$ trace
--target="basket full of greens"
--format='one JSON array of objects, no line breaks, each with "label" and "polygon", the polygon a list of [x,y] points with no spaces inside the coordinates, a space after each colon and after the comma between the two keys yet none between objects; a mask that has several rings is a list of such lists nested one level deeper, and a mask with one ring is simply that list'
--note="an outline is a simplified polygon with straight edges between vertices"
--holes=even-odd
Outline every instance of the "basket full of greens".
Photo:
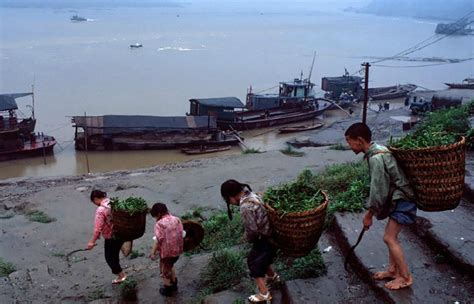
[{"label": "basket full of greens", "polygon": [[148,209],[147,203],[143,198],[137,197],[131,197],[124,199],[112,198],[110,204],[112,212],[112,220],[114,237],[122,240],[129,241],[140,238],[145,233],[146,220],[146,216]]},{"label": "basket full of greens", "polygon": [[314,247],[317,243],[323,230],[328,204],[328,195],[315,187],[314,176],[310,170],[305,169],[298,177],[295,181],[280,185],[277,187],[270,187],[264,194],[263,198],[273,230],[273,239],[278,247],[285,255],[293,257],[299,257],[307,255]]},{"label": "basket full of greens", "polygon": [[425,211],[441,211],[453,209],[457,207],[463,195],[465,171],[465,159],[466,139],[463,135],[469,130],[468,111],[467,106],[455,109],[442,110],[430,114],[414,132],[397,141],[390,141],[389,148],[407,176],[415,192],[418,208]]}]

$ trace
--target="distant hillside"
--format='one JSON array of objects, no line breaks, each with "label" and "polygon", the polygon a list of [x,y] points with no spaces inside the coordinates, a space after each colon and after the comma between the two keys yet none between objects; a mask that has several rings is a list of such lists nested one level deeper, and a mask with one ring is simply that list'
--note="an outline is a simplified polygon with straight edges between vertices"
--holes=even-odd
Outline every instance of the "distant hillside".
[{"label": "distant hillside", "polygon": [[446,19],[457,19],[465,15],[474,9],[474,0],[407,0],[372,0],[367,6],[359,9],[354,10],[361,13],[368,13],[380,15],[395,16],[401,16],[421,18]]},{"label": "distant hillside", "polygon": [[94,8],[127,7],[172,7],[181,6],[181,2],[172,0],[0,0],[0,7],[21,8],[52,8],[56,9],[73,8]]}]

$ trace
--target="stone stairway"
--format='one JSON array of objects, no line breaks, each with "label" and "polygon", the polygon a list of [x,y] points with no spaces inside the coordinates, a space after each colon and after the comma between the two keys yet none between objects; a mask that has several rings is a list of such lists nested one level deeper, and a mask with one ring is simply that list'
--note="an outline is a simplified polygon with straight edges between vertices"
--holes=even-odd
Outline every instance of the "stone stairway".
[{"label": "stone stairway", "polygon": [[[327,275],[319,278],[288,281],[283,284],[281,292],[271,303],[289,303],[300,304],[325,303],[472,303],[474,296],[474,154],[468,153],[466,163],[466,173],[464,198],[455,210],[440,212],[428,212],[418,211],[416,224],[403,229],[399,236],[414,280],[412,287],[397,291],[390,291],[383,286],[384,282],[372,280],[372,273],[387,268],[388,258],[387,248],[383,241],[383,237],[386,221],[374,221],[373,226],[365,233],[364,237],[351,260],[349,273],[344,268],[344,256],[356,241],[362,227],[363,214],[337,214],[332,227],[324,232],[318,244],[327,267]],[[213,304],[230,303],[225,292],[221,295],[213,295]],[[324,252],[330,245],[332,250]]]}]

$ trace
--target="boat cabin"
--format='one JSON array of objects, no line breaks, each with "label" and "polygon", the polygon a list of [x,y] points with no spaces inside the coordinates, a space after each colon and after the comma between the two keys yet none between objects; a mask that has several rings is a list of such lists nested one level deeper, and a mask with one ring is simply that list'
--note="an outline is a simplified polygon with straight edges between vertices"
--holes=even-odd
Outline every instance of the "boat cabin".
[{"label": "boat cabin", "polygon": [[224,97],[220,98],[194,99],[190,99],[190,113],[187,115],[196,116],[207,116],[216,117],[221,120],[234,120],[236,109],[240,111],[245,107],[243,103],[238,98],[234,97]]},{"label": "boat cabin", "polygon": [[342,93],[346,92],[347,93],[351,93],[355,96],[359,96],[362,91],[361,83],[363,82],[363,78],[356,76],[351,76],[346,72],[343,76],[337,77],[323,77],[321,84],[321,89],[329,93],[332,96],[328,96],[329,98],[338,100]]},{"label": "boat cabin", "polygon": [[34,109],[32,106],[32,115],[30,118],[26,118],[18,119],[16,111],[18,110],[18,106],[16,102],[16,98],[27,96],[33,96],[33,93],[14,93],[12,94],[0,94],[0,131],[19,129],[20,133],[27,136],[34,131],[36,121],[34,117]]},{"label": "boat cabin", "polygon": [[76,116],[72,117],[73,126],[75,129],[75,147],[79,150],[89,149],[94,150],[156,149],[165,148],[171,148],[178,144],[185,144],[194,140],[209,140],[217,130],[216,118],[209,116],[183,116],[175,117],[131,115],[107,115],[103,116]]},{"label": "boat cabin", "polygon": [[278,94],[255,94],[250,91],[247,95],[246,108],[249,110],[261,110],[284,107],[293,107],[298,106],[310,99],[314,99],[315,95],[313,88],[315,84],[306,79],[295,78],[293,81],[283,82],[279,82],[279,90]]}]

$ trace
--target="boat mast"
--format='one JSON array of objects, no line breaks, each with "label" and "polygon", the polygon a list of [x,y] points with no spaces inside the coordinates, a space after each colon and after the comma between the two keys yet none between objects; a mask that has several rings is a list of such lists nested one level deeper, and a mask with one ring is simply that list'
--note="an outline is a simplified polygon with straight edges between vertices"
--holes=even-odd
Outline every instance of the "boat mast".
[{"label": "boat mast", "polygon": [[314,51],[314,52],[311,68],[309,74],[308,81],[310,84],[311,80],[311,77],[315,61],[316,51]]},{"label": "boat mast", "polygon": [[308,87],[305,86],[305,90],[304,99],[305,103],[307,101],[307,97],[308,91],[311,87],[311,77],[314,65],[316,53],[316,51],[314,51],[314,53],[312,63],[309,74],[308,79]]},{"label": "boat mast", "polygon": [[34,121],[35,117],[35,113],[34,108],[35,104],[34,93],[34,83],[32,86],[32,117]]}]

